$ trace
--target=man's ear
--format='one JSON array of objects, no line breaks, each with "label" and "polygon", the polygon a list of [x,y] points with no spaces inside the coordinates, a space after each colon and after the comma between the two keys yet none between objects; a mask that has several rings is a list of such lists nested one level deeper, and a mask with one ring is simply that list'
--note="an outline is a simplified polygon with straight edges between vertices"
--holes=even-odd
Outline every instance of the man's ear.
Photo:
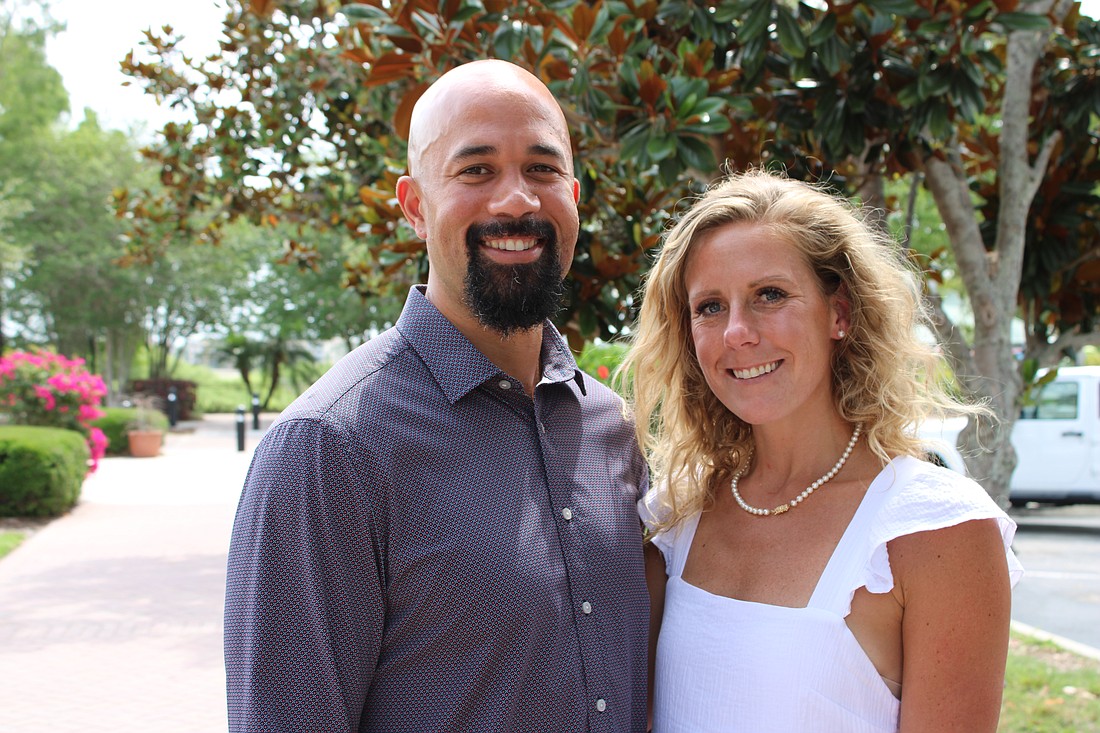
[{"label": "man's ear", "polygon": [[574,178],[573,181],[573,195],[575,204],[579,204],[580,188],[580,184],[578,179]]},{"label": "man's ear", "polygon": [[427,227],[425,217],[421,207],[422,200],[417,182],[411,177],[406,175],[399,178],[396,185],[396,193],[400,206],[405,217],[416,233],[422,239],[427,239]]},{"label": "man's ear", "polygon": [[830,336],[834,339],[841,339],[843,334],[850,332],[851,318],[851,302],[849,296],[848,290],[845,284],[841,284],[837,290],[831,297],[831,302],[833,314],[833,322]]}]

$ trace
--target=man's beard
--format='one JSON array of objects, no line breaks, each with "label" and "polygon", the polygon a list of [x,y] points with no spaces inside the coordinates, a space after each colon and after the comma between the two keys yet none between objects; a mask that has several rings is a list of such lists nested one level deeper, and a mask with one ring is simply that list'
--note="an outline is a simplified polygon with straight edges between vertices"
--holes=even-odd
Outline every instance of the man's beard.
[{"label": "man's beard", "polygon": [[[540,325],[559,310],[564,293],[558,242],[554,227],[545,220],[519,219],[508,222],[493,222],[472,225],[467,229],[468,268],[465,280],[465,302],[483,325],[505,336]],[[543,248],[538,260],[533,263],[514,266],[495,264],[481,253],[481,243],[487,239],[536,237]]]}]

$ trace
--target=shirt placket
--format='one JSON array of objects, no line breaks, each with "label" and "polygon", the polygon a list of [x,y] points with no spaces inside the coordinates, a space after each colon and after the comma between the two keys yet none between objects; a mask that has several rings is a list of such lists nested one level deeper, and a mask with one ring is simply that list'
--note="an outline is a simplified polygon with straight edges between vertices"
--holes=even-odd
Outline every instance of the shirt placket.
[{"label": "shirt placket", "polygon": [[601,633],[600,614],[604,611],[593,597],[595,569],[589,559],[590,507],[576,504],[579,496],[572,491],[574,476],[565,472],[562,461],[555,458],[555,426],[546,416],[553,413],[545,405],[546,395],[556,389],[566,389],[560,386],[538,391],[535,402],[528,403],[531,419],[537,431],[551,505],[555,520],[564,561],[582,664],[581,677],[586,691],[589,726],[590,731],[602,733],[611,731],[612,709],[607,697],[609,674],[607,667],[607,656]]}]

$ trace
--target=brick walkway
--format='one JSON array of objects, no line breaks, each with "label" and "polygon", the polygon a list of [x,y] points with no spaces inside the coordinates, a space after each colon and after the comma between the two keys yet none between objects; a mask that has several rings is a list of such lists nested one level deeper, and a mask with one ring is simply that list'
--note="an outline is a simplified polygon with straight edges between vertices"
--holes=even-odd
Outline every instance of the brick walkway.
[{"label": "brick walkway", "polygon": [[224,676],[221,653],[221,626],[226,554],[233,513],[258,432],[252,430],[249,416],[245,452],[237,452],[235,416],[214,415],[180,427],[194,431],[170,433],[161,456],[150,459],[108,458],[85,483],[80,503],[72,512],[40,529],[0,563],[0,733],[222,733],[226,730]]}]

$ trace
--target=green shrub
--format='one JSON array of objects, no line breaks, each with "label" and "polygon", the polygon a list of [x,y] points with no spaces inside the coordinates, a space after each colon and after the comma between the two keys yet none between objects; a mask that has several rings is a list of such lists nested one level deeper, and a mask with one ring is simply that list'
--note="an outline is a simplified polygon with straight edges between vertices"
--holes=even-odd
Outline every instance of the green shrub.
[{"label": "green shrub", "polygon": [[151,379],[132,379],[128,392],[139,394],[154,395],[158,398],[158,405],[167,415],[169,393],[173,387],[176,391],[176,402],[178,407],[177,420],[190,420],[195,418],[197,383],[190,380],[165,378]]},{"label": "green shrub", "polygon": [[106,451],[107,456],[115,456],[126,455],[128,451],[128,444],[127,433],[131,422],[135,419],[137,411],[135,408],[115,407],[104,408],[105,415],[95,420],[92,424],[100,429],[108,440]]},{"label": "green shrub", "polygon": [[90,452],[83,435],[75,431],[65,429],[33,426],[1,426],[0,431],[0,516],[50,517],[60,515],[72,508],[78,500],[83,481],[88,471]]},{"label": "green shrub", "polygon": [[583,371],[593,376],[616,389],[618,385],[612,384],[612,378],[616,369],[625,356],[628,349],[626,342],[600,342],[587,344],[585,349],[577,358],[578,367]]},{"label": "green shrub", "polygon": [[105,415],[92,423],[99,428],[108,439],[107,456],[124,456],[129,454],[129,441],[127,433],[136,427],[140,417],[145,424],[141,429],[152,429],[166,432],[169,428],[168,418],[162,413],[156,410],[133,407],[109,407],[104,409]]}]

